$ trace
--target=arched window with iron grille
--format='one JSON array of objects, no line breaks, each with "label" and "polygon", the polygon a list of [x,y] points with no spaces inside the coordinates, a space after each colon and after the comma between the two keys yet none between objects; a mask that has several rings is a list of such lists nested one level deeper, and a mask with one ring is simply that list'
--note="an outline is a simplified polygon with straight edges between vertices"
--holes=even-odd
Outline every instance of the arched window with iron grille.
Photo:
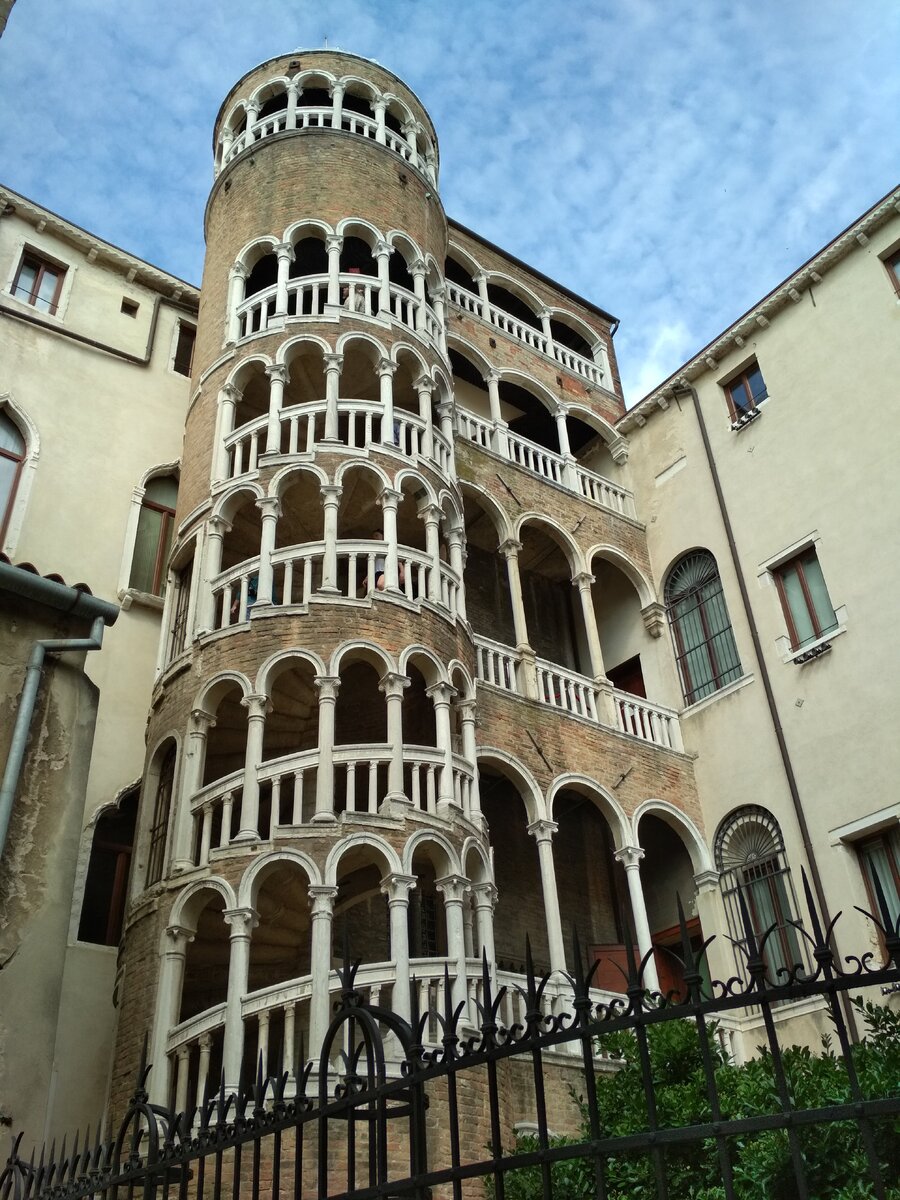
[{"label": "arched window with iron grille", "polygon": [[7,413],[0,411],[0,547],[5,534],[15,499],[22,468],[26,455],[26,442],[19,428]]},{"label": "arched window with iron grille", "polygon": [[715,558],[707,550],[695,550],[678,560],[669,573],[665,588],[665,598],[685,700],[689,706],[741,677],[742,670]]},{"label": "arched window with iron grille", "polygon": [[721,822],[715,838],[715,858],[731,936],[737,945],[747,951],[748,941],[739,898],[744,900],[754,935],[762,951],[771,983],[787,983],[787,976],[778,974],[803,962],[798,931],[796,927],[796,901],[779,824],[772,813],[760,806],[746,806],[734,811]]}]

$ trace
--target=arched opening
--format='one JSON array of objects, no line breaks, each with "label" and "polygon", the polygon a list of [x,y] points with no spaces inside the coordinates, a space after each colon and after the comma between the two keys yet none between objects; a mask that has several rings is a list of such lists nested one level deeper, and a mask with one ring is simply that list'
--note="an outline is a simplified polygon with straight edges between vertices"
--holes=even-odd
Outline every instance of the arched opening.
[{"label": "arched opening", "polygon": [[398,505],[397,517],[398,545],[426,552],[426,534],[425,525],[421,515],[422,510],[429,502],[429,497],[423,483],[414,477],[406,476],[400,486],[402,497]]},{"label": "arched opening", "polygon": [[260,547],[261,531],[261,513],[256,504],[256,497],[248,493],[242,493],[239,498],[239,503],[231,518],[231,528],[225,532],[223,537],[221,571],[226,571],[258,555]]},{"label": "arched opening", "polygon": [[309,548],[315,543],[322,543],[324,535],[324,520],[319,479],[311,471],[299,470],[290,473],[282,483],[280,491],[281,511],[277,521],[275,543],[272,558],[274,603],[308,603],[311,594],[320,588],[322,581],[322,547]]},{"label": "arched opening", "polygon": [[274,287],[277,281],[277,257],[272,251],[261,256],[252,267],[246,281],[244,290],[245,300],[270,287]]},{"label": "arched opening", "polygon": [[287,92],[281,84],[272,85],[272,93],[261,103],[258,113],[258,120],[286,110],[288,101]]},{"label": "arched opening", "polygon": [[391,283],[404,288],[410,293],[414,293],[414,281],[406,259],[400,249],[395,244],[394,251],[389,257],[389,278]]},{"label": "arched opening", "polygon": [[122,932],[128,892],[128,886],[137,819],[139,789],[135,786],[128,790],[118,803],[101,814],[94,827],[78,932],[78,941],[108,946],[117,946]]},{"label": "arched opening", "polygon": [[437,737],[434,705],[431,697],[427,695],[428,683],[422,671],[411,662],[407,668],[407,675],[410,681],[409,687],[404,691],[403,706],[403,738],[405,746],[432,748],[437,746]]},{"label": "arched opening", "polygon": [[401,140],[405,141],[405,136],[403,133],[403,126],[409,119],[409,115],[396,100],[390,100],[387,105],[385,112],[385,125],[387,129],[398,136]]},{"label": "arched opening", "polygon": [[582,617],[575,605],[576,593],[572,583],[572,568],[558,541],[555,532],[531,522],[521,529],[522,548],[518,556],[521,585],[529,643],[539,657],[576,672],[590,675],[590,661]]},{"label": "arched opening", "polygon": [[339,390],[341,401],[338,422],[338,438],[345,445],[359,450],[381,438],[381,408],[380,379],[377,368],[381,355],[377,347],[367,339],[351,339],[344,343],[343,358]]},{"label": "arched opening", "polygon": [[494,854],[494,879],[499,893],[494,916],[494,934],[497,965],[500,970],[524,971],[525,936],[529,936],[536,970],[548,970],[550,962],[546,915],[537,846],[527,831],[528,817],[524,799],[515,782],[493,764],[489,766],[481,763],[479,772],[482,812],[487,823]]},{"label": "arched opening", "polygon": [[524,323],[542,333],[542,325],[540,320],[527,302],[500,284],[488,281],[487,290],[490,303]]},{"label": "arched opening", "polygon": [[520,385],[507,380],[501,380],[499,384],[499,393],[502,407],[501,412],[512,432],[554,453],[559,453],[559,437],[555,419],[551,414],[544,402],[533,393]]},{"label": "arched opening", "polygon": [[349,234],[344,236],[340,257],[340,273],[350,273],[378,277],[377,263],[369,243],[356,235]]},{"label": "arched opening", "polygon": [[[240,394],[235,405],[233,431],[236,431],[252,422],[267,416],[269,410],[270,394],[270,381],[261,362],[255,361],[243,368],[235,375],[234,383]],[[234,450],[232,450],[229,474],[234,476]]]},{"label": "arched opening", "polygon": [[[307,824],[314,813],[317,765],[314,756],[299,764],[295,756],[316,750],[318,743],[318,690],[315,683],[315,669],[307,659],[291,657],[278,663],[269,678],[268,689],[270,709],[266,716],[262,755],[263,765],[260,775],[260,828],[268,828],[270,813],[273,824],[284,826]],[[286,760],[281,770],[276,764],[279,760]]]},{"label": "arched opening", "polygon": [[445,278],[449,281],[477,296],[479,295],[477,284],[467,268],[451,255],[448,255],[445,260],[444,269]]},{"label": "arched opening", "polygon": [[414,382],[423,372],[422,366],[417,357],[408,352],[402,350],[398,352],[397,367],[393,377],[393,406],[395,410],[401,410],[415,415],[419,415],[419,403],[418,394],[414,386]]},{"label": "arched opening", "polygon": [[563,789],[554,797],[553,818],[559,826],[553,837],[553,852],[562,929],[567,948],[571,943],[573,930],[577,929],[581,945],[589,947],[589,955],[600,958],[599,978],[595,978],[595,986],[618,992],[626,990],[626,979],[617,969],[625,967],[624,920],[631,920],[623,868],[613,857],[614,843],[609,824],[591,797],[573,789]]},{"label": "arched opening", "polygon": [[177,747],[174,739],[167,739],[155,752],[148,769],[143,794],[149,801],[150,807],[149,814],[141,813],[141,825],[147,828],[142,840],[146,850],[144,861],[146,866],[145,880],[147,888],[160,881],[164,874],[171,813],[173,805],[177,757]]},{"label": "arched opening", "polygon": [[493,518],[480,501],[477,494],[463,487],[467,557],[464,570],[467,615],[475,633],[510,646],[516,646],[516,637],[507,565],[499,551],[499,534]]},{"label": "arched opening", "polygon": [[448,874],[443,854],[435,847],[426,842],[417,846],[412,859],[412,872],[416,879],[416,887],[410,892],[408,915],[409,952],[411,960],[423,960],[445,957],[448,953],[446,914],[442,895],[436,886],[435,880]]},{"label": "arched opening", "polygon": [[225,1001],[227,994],[230,952],[229,931],[223,917],[225,903],[219,892],[211,890],[196,917],[196,932],[186,949],[184,976],[178,1021],[182,1022]]},{"label": "arched opening", "polygon": [[[290,265],[288,274],[289,280],[313,276],[328,276],[328,259],[324,233],[317,230],[297,239],[293,244],[294,258]],[[324,294],[316,298],[314,288],[289,288],[288,305],[288,315],[293,316],[321,315]]]},{"label": "arched opening", "polygon": [[243,692],[238,682],[226,681],[222,686],[211,712],[215,722],[210,727],[207,735],[202,788],[232,774],[243,770],[246,754],[247,732],[247,708],[242,704]]},{"label": "arched opening", "polygon": [[[333,924],[333,954],[336,965],[343,962],[345,944],[351,960],[358,959],[367,964],[388,962],[392,957],[390,935],[388,900],[381,890],[381,881],[390,871],[389,865],[373,846],[355,845],[345,852],[340,859],[337,872],[338,895],[335,902]],[[382,992],[381,1004],[389,1003]]]},{"label": "arched opening", "polygon": [[[344,113],[355,113],[375,120],[375,114],[370,94],[363,90],[363,84],[354,82],[348,85],[343,97],[342,106]],[[345,116],[342,127],[347,130],[352,130],[352,121]]]},{"label": "arched opening", "polygon": [[556,344],[563,346],[592,361],[592,352],[591,345],[584,336],[571,326],[558,318],[551,318],[550,323],[551,336]]},{"label": "arched opening", "polygon": [[449,353],[453,377],[453,385],[457,406],[471,413],[485,421],[491,421],[490,400],[487,385],[481,370],[459,351],[451,347]]},{"label": "arched opening", "polygon": [[332,109],[333,105],[330,90],[330,81],[320,77],[307,77],[301,85],[302,90],[299,95],[297,104],[298,108],[305,108]]},{"label": "arched opening", "polygon": [[593,607],[606,675],[617,688],[640,697],[659,694],[658,666],[655,653],[648,654],[651,642],[643,623],[641,601],[633,583],[616,565],[600,556],[595,556],[589,567],[595,581],[591,587]]},{"label": "arched opening", "polygon": [[[679,924],[678,901],[680,897],[685,915],[689,939],[695,954],[699,955],[703,942],[703,932],[696,911],[696,887],[691,859],[683,840],[675,828],[663,819],[651,813],[641,816],[638,828],[638,841],[645,855],[641,863],[641,879],[660,987],[662,994],[672,991],[685,997],[682,936]],[[708,989],[708,965],[704,956],[700,965]]]},{"label": "arched opening", "polygon": [[[309,878],[298,864],[287,861],[276,861],[267,868],[260,879],[254,905],[259,921],[250,941],[248,990],[251,994],[276,985],[310,976],[311,970],[311,919],[308,896]],[[264,1074],[288,1070],[294,1078],[298,1069],[306,1060],[309,1024],[309,1005],[294,1005],[293,1060],[285,1063],[285,1005],[276,1005],[266,1008],[264,1028],[251,1017],[246,1023],[244,1060],[253,1076],[261,1053]]]},{"label": "arched opening", "polygon": [[343,659],[340,670],[340,685],[335,708],[334,811],[376,811],[387,791],[389,749],[388,745],[386,698],[378,686],[384,670],[382,665],[360,655]]}]

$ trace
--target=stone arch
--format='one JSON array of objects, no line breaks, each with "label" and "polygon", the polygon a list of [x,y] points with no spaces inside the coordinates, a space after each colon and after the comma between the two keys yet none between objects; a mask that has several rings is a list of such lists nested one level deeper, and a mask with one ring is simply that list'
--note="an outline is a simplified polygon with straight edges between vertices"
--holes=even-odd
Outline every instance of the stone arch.
[{"label": "stone arch", "polygon": [[212,893],[220,897],[227,911],[238,907],[236,895],[230,883],[226,880],[215,875],[190,884],[179,893],[170,912],[167,924],[168,929],[181,928],[196,932],[197,919]]},{"label": "stone arch", "polygon": [[231,669],[226,669],[219,672],[203,686],[191,709],[201,711],[210,716],[214,716],[219,703],[224,695],[236,684],[240,688],[244,698],[252,693],[252,686],[248,678],[241,672]]},{"label": "stone arch", "polygon": [[396,851],[385,838],[373,833],[358,833],[342,839],[332,848],[327,857],[323,871],[323,878],[326,886],[336,886],[338,877],[337,870],[341,860],[348,852],[357,847],[363,847],[379,859],[384,868],[383,875],[402,873],[402,862]]},{"label": "stone arch", "polygon": [[497,537],[498,546],[515,536],[508,515],[492,495],[482,486],[474,482],[460,480],[459,486],[465,502],[466,495],[470,495],[475,499],[478,506],[490,519]]},{"label": "stone arch", "polygon": [[600,543],[593,546],[585,553],[584,558],[588,572],[595,557],[604,559],[621,571],[631,582],[638,594],[642,608],[656,601],[656,593],[648,578],[637,564],[618,548],[607,544]]},{"label": "stone arch", "polygon": [[326,485],[329,481],[328,475],[321,467],[314,463],[305,463],[301,465],[291,464],[279,470],[272,478],[269,485],[268,496],[281,498],[287,489],[291,486],[293,481],[292,477],[301,474],[306,474],[314,477],[320,486]]},{"label": "stone arch", "polygon": [[226,386],[230,384],[240,389],[246,385],[247,377],[252,375],[257,367],[265,368],[271,365],[273,361],[270,356],[262,352],[256,352],[245,357],[231,369],[226,379]]},{"label": "stone arch", "polygon": [[403,873],[412,874],[412,864],[416,851],[424,845],[430,845],[437,846],[443,858],[442,868],[444,874],[463,874],[462,861],[456,849],[448,838],[438,830],[421,829],[415,833],[407,840],[402,852]]},{"label": "stone arch", "polygon": [[602,342],[602,336],[588,324],[585,320],[569,310],[558,306],[546,305],[547,310],[551,319],[568,326],[588,343],[591,348]]},{"label": "stone arch", "polygon": [[345,90],[351,87],[355,87],[366,91],[370,100],[373,101],[379,98],[380,94],[379,90],[374,83],[359,76],[350,74],[342,76],[338,82],[344,85]]},{"label": "stone arch", "polygon": [[547,536],[556,542],[566,559],[571,570],[572,579],[585,569],[581,550],[567,529],[554,519],[543,513],[528,511],[521,514],[515,522],[513,536],[521,543],[526,528],[538,528]]},{"label": "stone arch", "polygon": [[258,85],[250,95],[247,102],[252,105],[259,105],[273,96],[287,91],[290,81],[287,76],[275,76]]},{"label": "stone arch", "polygon": [[292,358],[296,357],[296,350],[306,344],[312,345],[319,349],[324,354],[332,353],[332,347],[325,338],[311,333],[300,333],[287,339],[279,345],[275,357],[275,363],[289,366]]},{"label": "stone arch", "polygon": [[393,487],[400,492],[405,486],[411,483],[416,486],[420,505],[438,505],[438,497],[433,486],[421,471],[413,467],[404,467],[399,470],[394,478]]},{"label": "stone arch", "polygon": [[220,132],[228,130],[234,133],[246,118],[247,102],[243,97],[235,101],[228,113],[221,122]]},{"label": "stone arch", "polygon": [[370,475],[377,481],[374,485],[380,490],[389,489],[393,486],[391,478],[385,470],[378,464],[370,462],[361,462],[354,460],[346,460],[340,463],[335,473],[334,482],[337,486],[348,487],[346,477],[354,472]]},{"label": "stone arch", "polygon": [[622,434],[599,414],[585,405],[565,399],[564,403],[570,415],[587,425],[597,433],[607,447],[616,446],[622,442]]},{"label": "stone arch", "polygon": [[323,238],[334,234],[334,227],[326,221],[317,218],[305,217],[297,220],[288,225],[285,229],[282,240],[283,242],[293,244],[298,240],[297,235],[311,229],[316,234],[320,234]]},{"label": "stone arch", "polygon": [[481,373],[484,380],[489,375],[498,371],[484,353],[471,342],[449,329],[447,335],[448,348],[454,351],[465,359]]},{"label": "stone arch", "polygon": [[613,833],[615,849],[619,850],[630,843],[632,832],[631,825],[621,805],[596,781],[585,775],[571,772],[556,777],[548,791],[546,806],[549,817],[553,820],[553,804],[560,791],[566,790],[579,792],[591,800],[604,817]]},{"label": "stone arch", "polygon": [[[457,699],[461,702],[475,699],[476,689],[475,682],[466,664],[455,658],[449,662],[447,669],[450,682],[457,692]],[[457,680],[461,675],[462,687],[458,685]]]},{"label": "stone arch", "polygon": [[399,125],[415,123],[415,118],[410,108],[402,98],[396,94],[391,92],[384,92],[381,97],[386,102],[386,118],[388,114],[392,115]]},{"label": "stone arch", "polygon": [[18,469],[18,476],[5,503],[0,510],[0,549],[12,554],[17,544],[40,454],[40,438],[37,425],[24,408],[15,401],[10,392],[0,394],[0,415],[5,415],[15,428],[24,443],[24,449]]},{"label": "stone arch", "polygon": [[[520,281],[502,272],[494,271],[486,271],[488,295],[492,303],[538,331],[542,331],[542,324],[538,314],[544,310],[546,306],[542,298]],[[513,300],[512,304],[505,300],[507,296]]]},{"label": "stone arch", "polygon": [[400,672],[405,674],[413,657],[425,661],[429,666],[428,672],[422,671],[429,686],[435,683],[449,681],[449,676],[445,666],[434,652],[421,644],[414,644],[405,647],[400,656],[399,665]]},{"label": "stone arch", "polygon": [[503,775],[514,784],[525,806],[528,825],[547,817],[543,793],[529,770],[517,758],[498,748],[487,746],[479,746],[477,754],[478,763],[493,768],[496,773]]},{"label": "stone arch", "polygon": [[335,353],[345,354],[349,346],[353,346],[359,343],[365,343],[372,356],[372,361],[376,362],[380,359],[389,357],[389,352],[385,345],[370,333],[355,331],[349,331],[339,336],[335,349]]},{"label": "stone arch", "polygon": [[384,241],[384,235],[374,224],[362,218],[354,217],[346,217],[339,222],[336,229],[337,235],[343,238],[355,237],[367,244],[373,253],[378,242]]},{"label": "stone arch", "polygon": [[230,526],[238,509],[243,506],[243,501],[250,497],[255,501],[264,498],[265,492],[262,486],[255,482],[245,482],[236,487],[230,488],[218,497],[210,514],[211,518],[219,518]]},{"label": "stone arch", "polygon": [[310,664],[317,675],[324,676],[326,672],[326,665],[321,657],[313,651],[305,648],[291,648],[278,651],[266,658],[260,667],[256,680],[255,689],[256,694],[269,695],[270,683],[280,664],[295,659],[300,659]]},{"label": "stone arch", "polygon": [[279,240],[273,235],[260,235],[243,246],[234,260],[248,270],[252,270],[262,258],[274,253]]},{"label": "stone arch", "polygon": [[344,660],[351,654],[367,662],[382,674],[398,672],[398,666],[393,656],[374,642],[367,639],[354,639],[343,642],[335,649],[329,663],[328,674],[332,676],[338,676]]},{"label": "stone arch", "polygon": [[[462,875],[475,884],[493,882],[493,874],[489,857],[481,841],[473,836],[468,836],[465,840],[460,851],[460,860],[462,864]],[[470,865],[473,858],[478,862],[478,877],[472,873]]]},{"label": "stone arch", "polygon": [[320,68],[306,68],[308,69],[298,71],[293,77],[291,81],[302,90],[311,81],[317,82],[325,84],[325,90],[331,89],[337,80],[337,77],[327,70]]},{"label": "stone arch", "polygon": [[464,266],[473,278],[479,274],[484,273],[481,265],[477,260],[470,252],[452,239],[448,244],[447,257],[453,257],[463,266]]},{"label": "stone arch", "polygon": [[652,815],[657,817],[672,828],[680,837],[690,857],[694,873],[699,874],[716,869],[713,858],[706,841],[699,829],[687,815],[670,802],[654,798],[649,798],[641,803],[631,816],[631,824],[633,831],[633,845],[640,845],[640,821],[644,816]]},{"label": "stone arch", "polygon": [[244,908],[254,908],[258,891],[262,881],[260,877],[268,873],[276,864],[284,862],[295,864],[306,874],[310,887],[321,884],[321,872],[311,855],[291,847],[268,852],[257,859],[245,870],[239,884],[237,906]]}]

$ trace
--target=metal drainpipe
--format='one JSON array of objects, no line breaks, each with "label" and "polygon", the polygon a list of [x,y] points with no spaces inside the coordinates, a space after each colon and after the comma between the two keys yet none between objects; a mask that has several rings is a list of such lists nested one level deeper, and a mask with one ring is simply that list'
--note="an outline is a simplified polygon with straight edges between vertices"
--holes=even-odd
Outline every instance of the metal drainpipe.
[{"label": "metal drainpipe", "polygon": [[[724,528],[760,675],[790,794],[812,880],[813,886],[825,929],[829,927],[830,917],[820,873],[787,742],[765,661],[744,575],[739,559],[735,538],[707,428],[696,389],[690,384],[682,383],[679,388],[690,393],[704,448]],[[854,1042],[860,1039],[854,1013],[846,993],[841,993],[841,1001],[849,1031]]]},{"label": "metal drainpipe", "polygon": [[34,576],[17,568],[0,564],[0,589],[34,600],[42,601],[50,607],[69,613],[82,613],[93,618],[90,635],[86,638],[38,640],[33,644],[27,665],[25,681],[20,698],[7,761],[0,790],[0,859],[4,851],[16,791],[25,755],[27,742],[39,687],[47,654],[97,650],[101,648],[104,625],[113,625],[120,611],[117,606],[39,576]]}]

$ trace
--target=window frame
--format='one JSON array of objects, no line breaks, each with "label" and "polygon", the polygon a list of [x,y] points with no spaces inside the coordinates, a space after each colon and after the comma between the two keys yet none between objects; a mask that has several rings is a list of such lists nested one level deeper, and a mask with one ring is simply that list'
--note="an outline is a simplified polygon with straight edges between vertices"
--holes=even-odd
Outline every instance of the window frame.
[{"label": "window frame", "polygon": [[6,502],[0,514],[0,549],[4,545],[8,528],[15,508],[23,473],[28,457],[28,441],[27,437],[14,417],[8,410],[8,406],[0,404],[0,416],[5,416],[21,437],[23,444],[22,454],[15,454],[0,445],[0,457],[15,464],[14,473]]},{"label": "window frame", "polygon": [[40,454],[40,440],[37,428],[26,412],[15,402],[11,393],[3,391],[0,395],[0,410],[15,426],[25,442],[25,451],[17,470],[14,486],[10,493],[5,511],[0,514],[0,550],[10,556],[14,553],[21,530]]},{"label": "window frame", "polygon": [[[131,579],[141,512],[144,505],[147,486],[156,478],[171,476],[177,480],[180,488],[180,461],[158,464],[148,469],[132,492],[125,530],[117,596],[126,612],[134,602],[162,610],[164,605],[166,577],[163,573],[161,591],[157,593],[144,592],[132,586]],[[172,532],[174,541],[177,530],[173,521]],[[157,503],[150,501],[147,506]]]},{"label": "window frame", "polygon": [[[771,568],[790,640],[790,652],[794,654],[824,639],[839,630],[841,624],[824,578],[816,547],[809,545]],[[798,633],[794,614],[784,581],[784,573],[791,568],[796,570],[808,616],[812,624],[814,632],[813,636],[801,641]],[[834,619],[831,625],[822,626],[803,568],[804,559],[816,559]]]},{"label": "window frame", "polygon": [[[721,383],[725,396],[733,428],[739,428],[759,415],[760,407],[769,397],[768,389],[757,358],[753,357]],[[744,408],[736,404],[732,389],[741,383],[744,387],[749,401],[748,407]],[[750,373],[755,370],[759,375],[763,390],[761,395],[754,396],[750,383]]]},{"label": "window frame", "polygon": [[[191,378],[193,359],[196,343],[197,325],[187,320],[177,319],[172,353],[171,368],[173,372],[181,375],[186,378]],[[190,330],[192,334],[191,349],[189,360],[187,364],[187,370],[182,370],[179,364],[179,351],[181,344],[183,330]]]},{"label": "window frame", "polygon": [[[165,592],[167,560],[167,549],[171,544],[175,529],[175,509],[147,497],[146,489],[155,479],[170,478],[176,479],[176,491],[180,481],[176,473],[151,475],[144,485],[144,494],[141,499],[134,545],[132,549],[131,568],[129,575],[129,590],[143,594],[162,598]],[[140,529],[141,514],[146,510],[161,513],[161,519],[153,565],[150,590],[135,588],[131,581],[134,572],[135,558],[137,550],[137,536]]]},{"label": "window frame", "polygon": [[[869,847],[880,846],[884,850],[892,876],[895,895],[900,897],[900,825],[893,825],[864,835],[853,843],[853,847],[872,915],[881,923],[885,920],[872,882],[864,861],[864,851]],[[884,935],[879,929],[878,934],[882,955],[886,958],[887,948]],[[893,917],[895,924],[900,914],[900,902]]]},{"label": "window frame", "polygon": [[[32,308],[44,315],[58,317],[62,299],[62,294],[69,267],[63,263],[28,243],[23,243],[16,268],[9,287],[10,295],[20,303]],[[56,285],[48,309],[38,307],[41,283],[48,268],[57,274]],[[38,267],[34,284],[26,297],[20,294],[20,282],[22,271],[26,267],[28,258]]]},{"label": "window frame", "polygon": [[[664,592],[665,606],[675,652],[676,664],[686,707],[707,699],[742,678],[743,670],[717,561],[712,553],[704,548],[697,548],[679,556],[667,571]],[[714,568],[716,576],[693,588],[682,597],[673,599],[670,590],[673,575],[680,566],[691,558],[706,555]],[[703,640],[694,647],[686,646],[682,626],[689,613],[678,612],[676,606],[698,596],[694,609],[703,634]],[[720,665],[715,640],[730,633],[736,664],[724,668]],[[709,677],[696,681],[692,678],[689,657],[701,649],[712,672]],[[719,596],[727,624],[716,633],[710,629],[708,604]],[[714,582],[718,582],[718,593],[710,596],[701,596],[702,590]],[[702,690],[711,686],[710,692]]]},{"label": "window frame", "polygon": [[178,746],[173,740],[165,751],[153,776],[154,792],[152,814],[147,830],[147,847],[145,887],[149,888],[164,879],[173,799],[175,795],[178,763]]},{"label": "window frame", "polygon": [[900,248],[897,248],[891,253],[885,256],[882,260],[887,273],[896,294],[900,299]]}]

